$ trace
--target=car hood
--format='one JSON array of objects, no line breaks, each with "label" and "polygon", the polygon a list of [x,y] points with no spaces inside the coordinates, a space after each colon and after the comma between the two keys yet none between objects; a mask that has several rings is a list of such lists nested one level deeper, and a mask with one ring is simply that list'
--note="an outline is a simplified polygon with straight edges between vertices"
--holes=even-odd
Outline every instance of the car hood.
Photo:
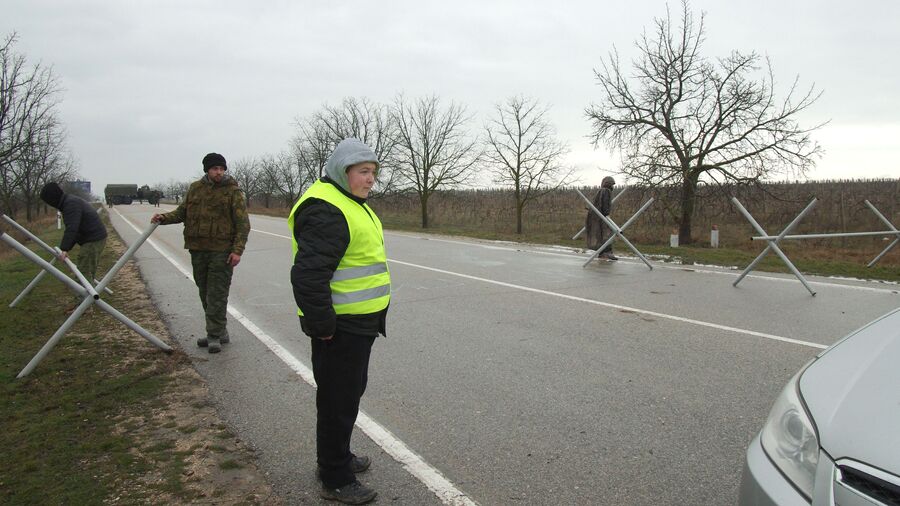
[{"label": "car hood", "polygon": [[800,379],[800,391],[818,430],[820,446],[834,459],[850,458],[900,476],[900,307],[843,339],[824,352],[805,370]]}]

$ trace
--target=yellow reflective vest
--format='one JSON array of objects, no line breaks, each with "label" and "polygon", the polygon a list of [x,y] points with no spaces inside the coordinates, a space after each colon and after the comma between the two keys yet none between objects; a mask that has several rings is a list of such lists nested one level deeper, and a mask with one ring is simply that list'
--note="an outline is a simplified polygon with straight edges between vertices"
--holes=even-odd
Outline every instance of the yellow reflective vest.
[{"label": "yellow reflective vest", "polygon": [[[304,201],[310,198],[316,198],[330,203],[341,211],[348,225],[350,236],[350,242],[330,282],[333,309],[337,315],[362,314],[376,313],[386,308],[390,301],[390,278],[384,246],[382,224],[370,207],[366,204],[360,204],[343,194],[331,183],[316,181],[303,195],[292,208],[288,218],[288,225],[291,232],[293,257],[297,256],[298,246],[294,231],[295,213]],[[302,312],[298,307],[298,315],[303,316]]]}]

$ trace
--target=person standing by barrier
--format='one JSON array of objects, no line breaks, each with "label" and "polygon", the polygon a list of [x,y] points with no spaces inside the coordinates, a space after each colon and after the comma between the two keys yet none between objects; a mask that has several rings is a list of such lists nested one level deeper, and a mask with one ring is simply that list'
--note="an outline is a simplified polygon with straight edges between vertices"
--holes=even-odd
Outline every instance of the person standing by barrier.
[{"label": "person standing by barrier", "polygon": [[302,331],[311,338],[312,364],[317,387],[316,397],[317,417],[316,435],[318,472],[322,483],[321,497],[349,504],[363,504],[374,499],[378,492],[359,482],[354,474],[367,470],[371,462],[368,457],[354,455],[350,450],[350,441],[361,397],[366,389],[371,348],[377,336],[386,332],[386,315],[390,301],[390,281],[381,222],[365,201],[376,179],[379,163],[375,154],[367,145],[356,139],[345,139],[338,144],[325,166],[325,175],[311,186],[292,208],[287,221],[293,237],[293,262],[291,280]]},{"label": "person standing by barrier", "polygon": [[[587,246],[590,249],[596,250],[608,239],[613,235],[612,229],[591,209],[588,209],[585,225]],[[611,211],[612,192],[615,185],[614,177],[606,176],[602,180],[600,189],[594,197],[592,203],[596,209],[600,211],[603,216],[608,216]],[[611,261],[619,260],[612,252],[612,244],[610,243],[598,256]]]},{"label": "person standing by barrier", "polygon": [[244,196],[235,179],[226,174],[227,166],[225,158],[219,153],[209,153],[202,160],[205,176],[191,184],[183,201],[175,210],[164,214],[153,214],[151,222],[163,225],[184,223],[184,247],[190,252],[194,278],[205,314],[207,335],[196,340],[199,347],[208,347],[209,353],[219,353],[222,345],[231,341],[226,326],[227,304],[234,267],[238,265],[244,252],[250,229],[249,219]]},{"label": "person standing by barrier", "polygon": [[49,182],[42,187],[40,197],[44,202],[60,211],[65,225],[65,230],[59,246],[61,253],[58,259],[63,260],[68,257],[68,252],[78,243],[79,252],[75,262],[78,269],[90,283],[94,283],[97,278],[97,270],[101,254],[105,247],[107,236],[107,231],[95,208],[78,196],[65,193],[57,183]]}]

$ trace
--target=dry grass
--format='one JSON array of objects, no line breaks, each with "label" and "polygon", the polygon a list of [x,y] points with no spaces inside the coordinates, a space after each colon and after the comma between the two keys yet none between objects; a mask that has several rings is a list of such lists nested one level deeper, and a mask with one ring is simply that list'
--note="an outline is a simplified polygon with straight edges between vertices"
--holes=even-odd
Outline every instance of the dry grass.
[{"label": "dry grass", "polygon": [[[8,466],[0,466],[0,501],[12,504],[279,504],[256,465],[254,453],[226,427],[209,401],[208,388],[169,333],[163,318],[146,293],[146,288],[133,261],[128,263],[117,275],[111,287],[115,293],[103,299],[176,350],[168,356],[95,306],[89,310],[26,379],[16,380],[15,375],[67,316],[64,310],[76,302],[61,283],[45,279],[17,308],[0,307],[0,342],[4,351],[0,365],[0,440]],[[7,302],[35,275],[37,268],[13,251],[0,261],[2,299]],[[110,235],[100,269],[109,268],[125,249],[118,237]],[[50,244],[62,235],[50,222],[43,231],[33,223],[28,226]]]}]

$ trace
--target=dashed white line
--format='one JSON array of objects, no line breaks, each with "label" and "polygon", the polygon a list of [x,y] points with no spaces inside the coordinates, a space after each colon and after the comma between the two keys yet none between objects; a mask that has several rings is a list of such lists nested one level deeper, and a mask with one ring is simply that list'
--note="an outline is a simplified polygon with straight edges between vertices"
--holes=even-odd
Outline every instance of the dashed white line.
[{"label": "dashed white line", "polygon": [[647,315],[735,333],[739,333],[767,339],[821,349],[826,349],[826,345],[810,342],[749,330],[712,323],[626,306],[580,297],[523,286],[435,268],[396,260],[389,259],[390,262],[398,264],[478,281],[535,293],[616,309],[623,311]]},{"label": "dashed white line", "polygon": [[[511,246],[506,244],[516,244],[504,241],[496,241],[497,244],[489,244],[431,237],[424,237],[417,235],[397,234],[393,234],[408,237],[415,237],[424,240],[477,247],[485,249],[513,251],[525,251],[542,255],[557,256],[570,258],[578,255],[572,252],[547,251],[539,249]],[[900,285],[896,288],[883,288],[817,281],[809,281],[810,285],[822,286],[846,289],[878,292],[894,294],[900,294]],[[689,265],[677,266],[661,264],[657,262],[655,266],[663,269],[689,271],[701,274],[711,274],[738,277],[741,273],[694,267]],[[778,282],[799,283],[797,279],[790,277],[779,277],[748,274],[747,278]],[[620,256],[621,260],[638,262],[638,260]],[[885,282],[889,284],[896,284],[892,282]],[[553,248],[548,245],[548,249]],[[271,235],[278,235],[269,233]]]},{"label": "dashed white line", "polygon": [[[777,341],[820,349],[826,349],[827,345],[799,340],[781,336],[687,318],[626,306],[534,288],[470,275],[392,259],[388,259],[389,262],[444,274],[478,281],[535,293],[606,307],[623,311],[636,313],[720,330],[754,336]],[[290,237],[269,232],[262,232],[266,234],[290,240]],[[453,241],[440,240],[444,242],[455,242]]]}]

